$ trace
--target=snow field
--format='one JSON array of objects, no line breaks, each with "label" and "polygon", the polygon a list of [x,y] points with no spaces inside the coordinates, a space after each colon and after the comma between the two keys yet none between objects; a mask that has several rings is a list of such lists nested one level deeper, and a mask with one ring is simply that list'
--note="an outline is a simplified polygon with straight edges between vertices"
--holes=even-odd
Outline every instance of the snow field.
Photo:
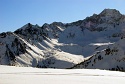
[{"label": "snow field", "polygon": [[70,84],[98,84],[96,83],[103,84],[124,84],[125,80],[124,81],[125,75],[125,73],[123,72],[109,71],[103,70],[91,69],[42,69],[27,67],[18,67],[8,66],[4,66],[0,65],[0,84]]}]

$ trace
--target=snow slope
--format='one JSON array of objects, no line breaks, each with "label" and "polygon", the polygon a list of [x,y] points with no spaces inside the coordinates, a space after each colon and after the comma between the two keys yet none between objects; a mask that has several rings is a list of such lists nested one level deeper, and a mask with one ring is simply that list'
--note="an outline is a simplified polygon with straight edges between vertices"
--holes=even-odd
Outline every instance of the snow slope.
[{"label": "snow slope", "polygon": [[[68,68],[74,66],[74,65],[79,63],[83,61],[84,60],[82,55],[76,55],[61,51],[57,48],[54,48],[55,45],[64,45],[62,44],[58,44],[53,38],[52,43],[50,39],[46,38],[46,40],[44,39],[42,39],[42,42],[37,40],[26,40],[28,39],[25,37],[21,37],[21,36],[14,33],[8,32],[9,33],[4,33],[6,36],[4,38],[0,38],[1,45],[0,46],[0,64],[5,65],[22,66],[27,67],[31,67],[48,68]],[[34,39],[36,37],[32,38]],[[26,38],[27,39],[23,39],[25,38]],[[1,36],[3,36],[2,34]]]},{"label": "snow slope", "polygon": [[111,71],[101,70],[95,69],[97,70],[91,69],[92,70],[86,69],[66,69],[68,70],[64,69],[42,69],[32,68],[16,67],[10,66],[12,67],[8,66],[0,66],[0,84],[51,84],[49,83],[54,84],[70,84],[68,83],[73,84],[98,84],[96,83],[103,84],[124,84],[125,82],[124,77],[125,79],[125,73],[121,72]]},{"label": "snow slope", "polygon": [[125,39],[123,39],[119,41],[118,42],[108,46],[107,48],[101,51],[96,53],[88,59],[81,63],[74,66],[74,68],[87,68],[91,69],[89,68],[94,69],[98,68],[101,69],[106,69],[120,71],[125,71],[125,64],[124,66],[125,58],[125,50],[124,52],[125,48],[125,44],[124,46]]}]

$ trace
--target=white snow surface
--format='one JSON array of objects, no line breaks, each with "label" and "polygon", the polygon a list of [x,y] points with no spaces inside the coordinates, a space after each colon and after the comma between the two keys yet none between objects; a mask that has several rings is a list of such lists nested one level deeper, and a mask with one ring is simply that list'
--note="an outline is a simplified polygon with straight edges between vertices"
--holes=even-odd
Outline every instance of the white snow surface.
[{"label": "white snow surface", "polygon": [[92,43],[89,45],[101,46],[106,45],[115,44],[113,43],[107,42],[109,43]]},{"label": "white snow surface", "polygon": [[0,65],[0,84],[124,84],[125,82],[124,77],[125,79],[125,73],[123,72],[110,71],[94,69],[42,69],[27,67],[18,67],[8,66],[4,66]]}]

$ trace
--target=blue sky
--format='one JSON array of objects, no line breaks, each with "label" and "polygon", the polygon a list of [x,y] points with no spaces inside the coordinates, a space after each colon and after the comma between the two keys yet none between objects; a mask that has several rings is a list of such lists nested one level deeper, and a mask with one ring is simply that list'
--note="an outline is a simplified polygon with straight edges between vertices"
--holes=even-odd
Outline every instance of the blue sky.
[{"label": "blue sky", "polygon": [[73,22],[79,20],[81,20],[88,16],[90,16],[94,13],[98,14],[99,13],[106,8],[116,9],[120,11],[123,14],[125,14],[125,0],[0,0],[0,33],[3,32],[9,31],[13,31],[19,28],[28,23],[37,24],[41,26],[45,23],[51,23],[55,21],[57,22],[61,22],[66,23]]}]

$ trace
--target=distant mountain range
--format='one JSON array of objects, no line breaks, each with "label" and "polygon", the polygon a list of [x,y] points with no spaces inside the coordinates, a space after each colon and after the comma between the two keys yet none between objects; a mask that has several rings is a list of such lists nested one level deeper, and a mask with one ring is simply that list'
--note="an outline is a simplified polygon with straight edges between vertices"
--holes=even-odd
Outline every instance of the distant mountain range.
[{"label": "distant mountain range", "polygon": [[121,14],[118,10],[114,9],[105,9],[99,14],[94,14],[90,17],[86,17],[85,19],[70,23],[54,22],[50,24],[45,23],[43,26],[35,25],[33,25],[30,23],[27,24],[13,32],[4,32],[0,34],[0,64],[2,65],[21,66],[28,67],[49,68],[78,68],[99,69],[105,69],[110,70],[125,71],[125,19],[125,15]]}]

